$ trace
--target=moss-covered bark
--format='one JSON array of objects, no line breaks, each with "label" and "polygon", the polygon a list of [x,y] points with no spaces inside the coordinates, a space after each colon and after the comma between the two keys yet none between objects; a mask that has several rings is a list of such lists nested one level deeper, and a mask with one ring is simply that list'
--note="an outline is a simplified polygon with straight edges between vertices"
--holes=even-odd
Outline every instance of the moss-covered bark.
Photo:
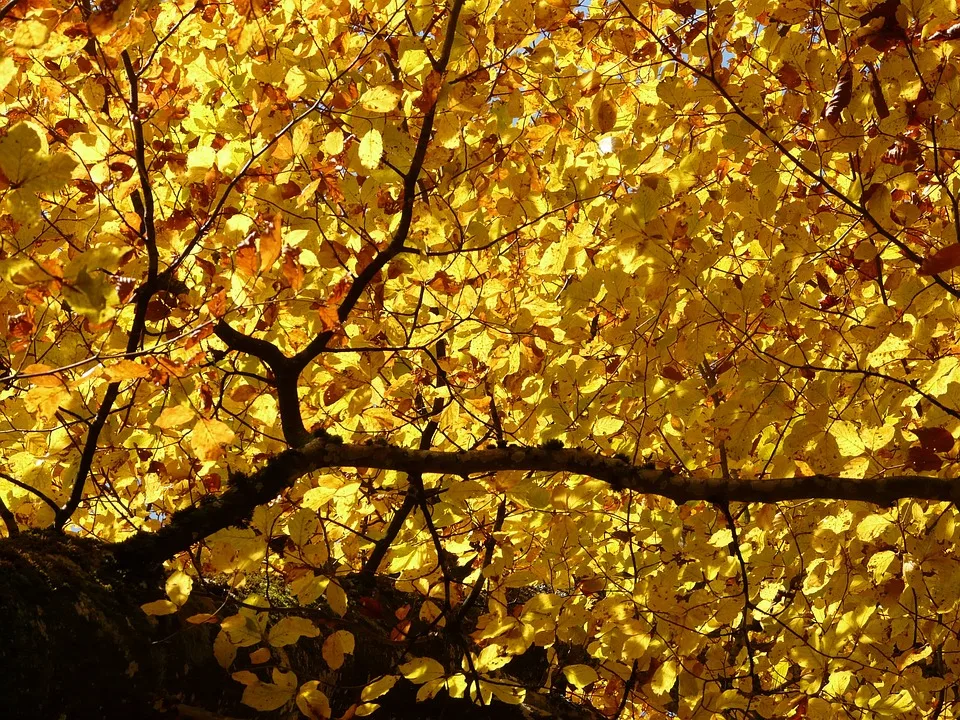
[{"label": "moss-covered bark", "polygon": [[[3,720],[97,719],[260,717],[264,720],[301,717],[293,705],[262,715],[239,703],[242,687],[214,660],[212,647],[217,625],[184,623],[176,616],[150,618],[139,605],[162,596],[163,578],[160,567],[123,567],[107,544],[56,534],[27,533],[0,541],[0,695]],[[376,626],[361,627],[358,617],[316,617],[323,610],[309,610],[320,626],[335,627],[338,622],[352,624],[359,634],[355,651],[337,674],[331,674],[321,655],[323,637],[302,641],[285,649],[285,658],[301,682],[320,679],[334,707],[335,717],[359,700],[359,690],[372,679],[391,672],[409,656],[427,656],[450,661],[453,637],[443,633],[426,634],[411,645],[389,640],[386,630],[379,637]],[[598,716],[559,697],[531,693],[525,706],[480,707],[442,695],[427,703],[415,703],[416,688],[402,679],[392,691],[376,701],[382,705],[375,715],[383,720],[406,718],[491,718],[561,717],[581,720]],[[534,659],[533,676],[546,669],[544,656],[532,654],[524,662]],[[215,600],[226,611],[225,596]],[[404,605],[410,598],[393,598]]]},{"label": "moss-covered bark", "polygon": [[[200,700],[220,702],[216,695],[223,695],[222,671],[213,660],[209,628],[191,627],[186,633],[149,618],[138,607],[145,598],[156,599],[160,576],[151,588],[143,577],[134,579],[124,575],[102,543],[65,536],[29,533],[0,542],[0,617],[4,618],[0,639],[0,695],[4,718],[145,718],[163,716],[164,701],[175,698],[170,691],[177,687]],[[221,691],[211,692],[210,680],[217,674]]]}]

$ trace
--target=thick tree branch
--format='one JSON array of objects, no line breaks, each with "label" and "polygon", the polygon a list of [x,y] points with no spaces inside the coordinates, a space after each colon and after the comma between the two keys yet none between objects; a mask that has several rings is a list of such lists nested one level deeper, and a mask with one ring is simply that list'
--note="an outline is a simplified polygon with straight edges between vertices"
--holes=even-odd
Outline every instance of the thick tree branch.
[{"label": "thick tree branch", "polygon": [[298,375],[291,366],[291,361],[271,342],[244,334],[234,329],[222,318],[214,328],[215,335],[232,350],[243,352],[259,359],[273,374],[281,426],[284,438],[290,446],[297,447],[307,442],[310,437],[305,428],[299,406]]},{"label": "thick tree branch", "polygon": [[[217,327],[216,334],[230,347],[254,355],[270,366],[277,379],[277,397],[284,437],[292,447],[300,446],[308,439],[300,412],[297,385],[299,375],[327,346],[334,334],[334,329],[321,332],[301,351],[289,359],[269,342],[244,335],[222,322]],[[403,177],[402,206],[398,226],[389,244],[382,250],[358,273],[338,308],[338,318],[341,324],[346,321],[358,301],[369,285],[387,264],[403,250],[411,228],[416,197],[416,187],[426,156],[432,134],[439,101],[439,95],[425,114],[409,169]],[[446,72],[451,56],[459,15],[463,6],[463,0],[456,0],[452,6],[441,54],[435,68],[441,76]],[[231,183],[211,217],[198,231],[196,241],[206,233],[213,218],[219,214],[227,195],[233,188]],[[278,133],[277,138],[315,109],[317,102]],[[243,175],[258,155],[254,155],[238,176]],[[193,241],[184,252],[192,251]]]},{"label": "thick tree branch", "polygon": [[0,498],[0,518],[4,523],[7,529],[8,537],[13,537],[19,535],[20,529],[15,517],[6,504]]},{"label": "thick tree branch", "polygon": [[679,504],[690,501],[767,503],[811,499],[848,500],[888,505],[905,498],[960,503],[960,483],[956,479],[913,475],[902,475],[872,478],[850,478],[821,475],[764,479],[731,479],[678,475],[668,470],[652,469],[578,449],[514,448],[450,452],[401,448],[392,446],[343,444],[319,438],[298,449],[290,449],[274,457],[256,474],[238,479],[225,493],[205,504],[175,513],[169,524],[152,534],[142,533],[119,544],[115,549],[125,564],[161,562],[219,530],[239,523],[250,517],[255,508],[270,501],[307,473],[325,468],[358,467],[400,471],[412,474],[443,474],[463,476],[509,471],[568,473],[604,481],[614,490],[627,490],[664,497]]}]

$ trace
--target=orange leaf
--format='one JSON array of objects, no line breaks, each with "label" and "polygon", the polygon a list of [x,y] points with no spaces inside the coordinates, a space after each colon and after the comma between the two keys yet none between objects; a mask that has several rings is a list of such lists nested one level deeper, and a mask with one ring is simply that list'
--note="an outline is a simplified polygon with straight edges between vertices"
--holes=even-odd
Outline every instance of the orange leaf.
[{"label": "orange leaf", "polygon": [[278,212],[273,217],[270,222],[268,232],[260,236],[259,243],[260,267],[261,273],[272,266],[280,255],[282,247],[282,225],[283,217],[282,213]]}]

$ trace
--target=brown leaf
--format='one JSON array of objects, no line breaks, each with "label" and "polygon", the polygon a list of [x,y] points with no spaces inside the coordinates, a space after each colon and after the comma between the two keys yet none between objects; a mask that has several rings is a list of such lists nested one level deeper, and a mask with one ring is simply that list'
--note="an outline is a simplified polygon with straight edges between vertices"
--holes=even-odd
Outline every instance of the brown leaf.
[{"label": "brown leaf", "polygon": [[677,382],[681,382],[686,379],[686,377],[682,370],[674,364],[671,364],[664,366],[660,373],[663,378]]},{"label": "brown leaf", "polygon": [[925,259],[918,271],[920,275],[932,275],[944,272],[960,266],[960,243],[956,243],[936,251],[937,252]]},{"label": "brown leaf", "polygon": [[887,117],[891,114],[883,94],[882,88],[880,84],[879,78],[872,64],[866,64],[870,75],[870,89],[872,97],[878,117],[882,119]]},{"label": "brown leaf", "polygon": [[233,257],[234,268],[242,277],[249,278],[257,274],[259,266],[259,259],[255,242],[255,237],[251,235],[238,244]]},{"label": "brown leaf", "polygon": [[942,460],[935,452],[918,446],[910,448],[908,452],[908,463],[912,469],[920,472],[927,471],[935,471],[940,469],[942,465]]},{"label": "brown leaf", "polygon": [[68,136],[80,132],[86,132],[88,128],[87,124],[73,118],[66,118],[57,122],[54,127],[61,134]]},{"label": "brown leaf", "polygon": [[618,114],[616,106],[611,101],[607,100],[600,103],[597,109],[597,130],[601,133],[606,133],[613,129],[616,123]]},{"label": "brown leaf", "polygon": [[935,427],[933,428],[919,428],[910,430],[919,440],[924,449],[936,452],[947,452],[953,449],[955,440],[951,433],[943,427]]},{"label": "brown leaf", "polygon": [[832,287],[830,283],[827,279],[825,275],[818,271],[815,275],[818,288],[826,295],[830,293],[832,289]]},{"label": "brown leaf", "polygon": [[777,78],[787,87],[793,89],[799,87],[802,83],[802,78],[797,68],[792,64],[788,62],[783,64],[776,74]]},{"label": "brown leaf", "polygon": [[442,76],[432,69],[423,84],[421,94],[413,103],[415,107],[425,113],[429,111],[436,103],[443,81]]},{"label": "brown leaf", "polygon": [[324,305],[317,309],[318,316],[320,320],[322,329],[324,331],[331,330],[339,327],[340,323],[337,309],[328,305]]},{"label": "brown leaf", "polygon": [[831,123],[836,124],[842,121],[842,112],[849,104],[852,96],[853,74],[852,66],[847,62],[841,70],[841,74],[832,96],[826,108],[824,117]]},{"label": "brown leaf", "polygon": [[283,253],[283,259],[281,267],[281,272],[285,283],[294,290],[297,291],[301,288],[305,276],[305,272],[298,260],[300,253],[300,248],[285,247]]}]

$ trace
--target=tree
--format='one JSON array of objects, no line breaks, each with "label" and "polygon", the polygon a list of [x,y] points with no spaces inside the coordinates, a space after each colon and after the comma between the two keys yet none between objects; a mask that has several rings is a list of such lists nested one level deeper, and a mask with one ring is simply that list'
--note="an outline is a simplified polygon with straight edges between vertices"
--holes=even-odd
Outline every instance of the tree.
[{"label": "tree", "polygon": [[228,3],[9,0],[0,10],[0,278],[0,611],[0,686],[10,717],[441,717],[674,717],[697,718],[957,717],[960,701],[957,433],[960,417],[957,322],[960,257],[960,74],[952,57],[960,31],[952,3],[855,0],[824,2],[485,0],[244,0]]}]

